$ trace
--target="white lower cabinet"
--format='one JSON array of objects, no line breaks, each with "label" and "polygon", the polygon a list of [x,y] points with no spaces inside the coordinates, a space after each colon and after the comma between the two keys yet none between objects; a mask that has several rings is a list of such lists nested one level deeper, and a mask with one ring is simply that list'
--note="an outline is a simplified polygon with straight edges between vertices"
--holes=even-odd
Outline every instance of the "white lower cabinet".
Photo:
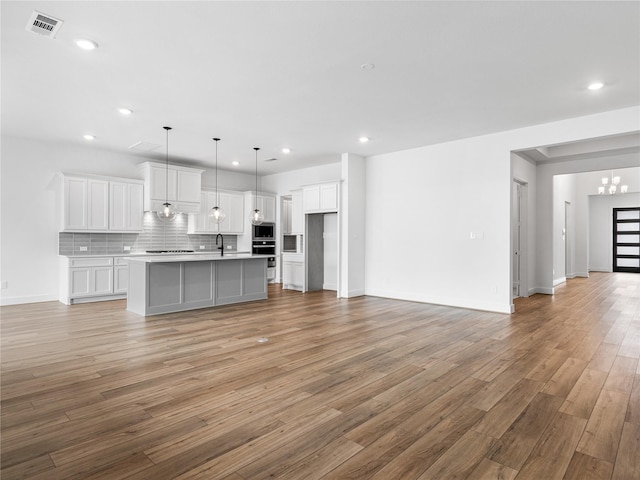
[{"label": "white lower cabinet", "polygon": [[114,257],[61,257],[60,268],[60,285],[59,300],[68,305],[75,303],[123,298],[127,295],[128,277],[128,265],[124,259],[117,257],[114,266]]},{"label": "white lower cabinet", "polygon": [[124,259],[120,257],[115,257],[115,264],[113,268],[113,294],[127,294],[128,285],[129,277],[129,267],[128,262]]},{"label": "white lower cabinet", "polygon": [[283,269],[282,274],[283,276],[282,281],[284,289],[290,289],[294,290],[305,291],[305,273],[304,254],[282,254],[282,261]]}]

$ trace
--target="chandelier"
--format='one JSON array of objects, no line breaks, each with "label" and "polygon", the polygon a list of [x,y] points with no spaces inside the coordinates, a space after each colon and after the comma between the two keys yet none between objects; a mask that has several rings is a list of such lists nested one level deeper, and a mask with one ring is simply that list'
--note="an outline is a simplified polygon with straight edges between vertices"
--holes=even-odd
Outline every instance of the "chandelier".
[{"label": "chandelier", "polygon": [[[620,176],[614,176],[612,169],[610,177],[602,177],[602,185],[598,187],[598,195],[604,195],[606,190],[609,195],[613,195],[617,193],[618,187],[620,183]],[[621,185],[619,193],[623,194],[627,193],[628,185]]]}]

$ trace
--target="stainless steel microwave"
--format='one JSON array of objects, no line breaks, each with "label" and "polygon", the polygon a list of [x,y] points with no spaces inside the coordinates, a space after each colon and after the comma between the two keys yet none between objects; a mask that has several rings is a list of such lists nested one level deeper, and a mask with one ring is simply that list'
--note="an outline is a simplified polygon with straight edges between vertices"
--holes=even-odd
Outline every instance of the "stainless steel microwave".
[{"label": "stainless steel microwave", "polygon": [[260,225],[253,225],[253,239],[275,239],[275,224],[271,223],[264,223]]}]

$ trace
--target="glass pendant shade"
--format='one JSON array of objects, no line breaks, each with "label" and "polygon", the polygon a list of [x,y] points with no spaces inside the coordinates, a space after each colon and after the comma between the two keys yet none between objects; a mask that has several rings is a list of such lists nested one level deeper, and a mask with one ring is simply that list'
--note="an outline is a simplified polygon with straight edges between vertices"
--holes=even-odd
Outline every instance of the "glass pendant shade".
[{"label": "glass pendant shade", "polygon": [[604,186],[600,186],[599,188],[598,186],[598,193],[599,195],[603,195],[605,193],[605,189]]},{"label": "glass pendant shade", "polygon": [[219,224],[223,222],[226,217],[226,215],[220,207],[216,206],[210,210],[209,215],[210,220],[216,224]]},{"label": "glass pendant shade", "polygon": [[609,193],[610,195],[614,195],[616,192],[616,185],[611,184],[609,188]]},{"label": "glass pendant shade", "polygon": [[160,220],[167,222],[174,220],[176,218],[177,214],[172,204],[167,202],[163,204],[163,208],[157,211],[157,215]]},{"label": "glass pendant shade", "polygon": [[254,210],[251,211],[250,217],[250,221],[252,225],[260,225],[264,222],[264,217],[263,213],[259,210],[257,206],[258,184],[258,178],[257,169],[258,161],[257,156],[259,148],[254,146],[255,154],[255,175],[256,187],[254,199]]},{"label": "glass pendant shade", "polygon": [[169,158],[168,150],[169,138],[169,131],[173,128],[166,126],[162,128],[166,130],[166,161],[165,184],[165,202],[162,208],[156,212],[159,219],[164,222],[169,222],[175,219],[177,214],[174,207],[168,200],[168,188],[169,176],[168,172]]},{"label": "glass pendant shade", "polygon": [[620,193],[627,193],[628,189],[628,186],[626,185],[622,185],[620,191]]},{"label": "glass pendant shade", "polygon": [[251,224],[254,225],[260,225],[262,224],[264,220],[264,216],[260,210],[258,209],[254,209],[256,210],[252,210],[250,217]]},{"label": "glass pendant shade", "polygon": [[215,224],[220,224],[226,219],[226,215],[222,209],[218,205],[218,188],[217,190],[218,182],[218,143],[220,140],[220,138],[212,138],[215,142],[216,147],[215,174],[215,187],[216,205],[210,210],[209,215],[210,220]]}]

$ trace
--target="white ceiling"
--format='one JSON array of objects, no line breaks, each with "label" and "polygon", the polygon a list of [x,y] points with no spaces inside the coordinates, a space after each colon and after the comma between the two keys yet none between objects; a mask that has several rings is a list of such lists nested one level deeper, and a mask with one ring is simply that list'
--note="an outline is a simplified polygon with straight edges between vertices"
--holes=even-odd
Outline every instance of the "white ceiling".
[{"label": "white ceiling", "polygon": [[[127,147],[141,140],[161,146],[150,155],[165,160],[165,125],[171,125],[170,152],[171,161],[213,166],[215,137],[219,136],[219,167],[231,169],[231,160],[241,161],[240,171],[254,171],[254,146],[261,147],[259,168],[261,175],[338,161],[343,151],[367,156],[615,109],[640,104],[640,2],[503,2],[299,1],[281,2],[145,1],[115,2],[1,1],[2,134],[56,142],[81,143],[83,133],[95,134],[94,147],[132,153]],[[65,21],[54,40],[24,30],[33,9]],[[94,52],[81,51],[72,42],[82,36],[100,44]],[[596,78],[607,84],[601,91],[591,93],[585,87]],[[123,105],[133,109],[133,115],[124,118],[116,110]],[[371,138],[367,145],[357,142],[362,134]],[[288,156],[279,151],[286,146],[293,150]],[[142,162],[150,154],[134,153]],[[365,63],[375,64],[375,69],[360,68]]]}]

